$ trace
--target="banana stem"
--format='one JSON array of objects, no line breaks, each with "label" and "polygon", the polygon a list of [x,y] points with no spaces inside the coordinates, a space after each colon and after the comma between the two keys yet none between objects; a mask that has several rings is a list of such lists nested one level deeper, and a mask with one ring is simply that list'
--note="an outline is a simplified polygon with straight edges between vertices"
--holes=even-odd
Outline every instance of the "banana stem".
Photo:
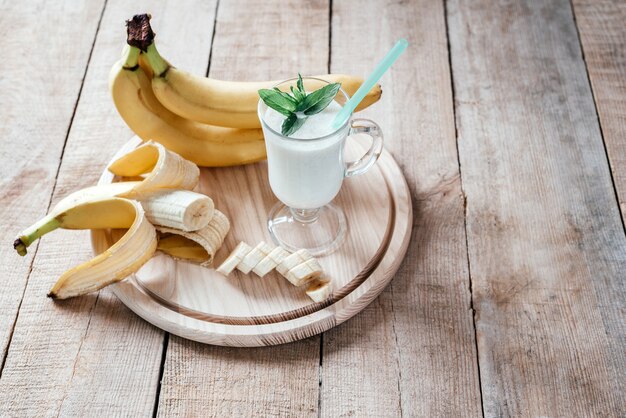
[{"label": "banana stem", "polygon": [[127,21],[127,44],[139,50],[144,53],[155,77],[161,77],[170,68],[170,64],[164,59],[159,54],[154,43],[154,34],[149,22],[151,17],[147,14],[140,14]]},{"label": "banana stem", "polygon": [[153,43],[147,47],[147,51],[143,54],[147,59],[149,65],[152,69],[154,73],[154,77],[162,77],[167,71],[170,67],[170,65],[165,59],[161,57],[154,43]]},{"label": "banana stem", "polygon": [[133,70],[137,69],[139,56],[141,52],[138,48],[128,45],[125,49],[123,55],[124,62],[123,67],[124,69]]},{"label": "banana stem", "polygon": [[54,217],[46,216],[20,233],[20,235],[14,242],[14,248],[20,256],[25,256],[27,253],[27,247],[31,245],[35,241],[44,235],[60,227],[61,225],[60,221]]}]

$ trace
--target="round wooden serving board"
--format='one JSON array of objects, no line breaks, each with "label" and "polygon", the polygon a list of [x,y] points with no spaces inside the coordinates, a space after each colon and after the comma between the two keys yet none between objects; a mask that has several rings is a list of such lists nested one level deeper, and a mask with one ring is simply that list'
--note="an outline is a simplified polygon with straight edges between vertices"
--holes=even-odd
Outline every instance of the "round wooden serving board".
[{"label": "round wooden serving board", "polygon": [[[121,301],[137,314],[154,325],[179,336],[204,343],[231,346],[266,346],[299,340],[327,330],[347,320],[365,308],[388,284],[399,267],[408,247],[412,225],[412,210],[409,190],[401,171],[389,152],[384,151],[376,165],[366,174],[345,180],[341,190],[334,202],[345,210],[349,229],[346,241],[337,252],[318,259],[326,274],[333,281],[333,294],[324,302],[316,303],[310,300],[302,289],[293,286],[275,271],[262,278],[253,274],[245,275],[236,271],[229,277],[222,276],[213,269],[174,259],[159,252],[135,274],[113,286],[114,292]],[[228,216],[232,226],[223,246],[214,258],[218,266],[241,240],[255,246],[261,240],[272,243],[266,227],[267,214],[276,201],[268,182],[266,161],[252,165],[224,168],[202,168],[198,191],[212,197],[217,208]],[[364,153],[370,141],[349,138],[346,147],[347,160],[355,159]],[[100,253],[112,244],[108,231],[92,231],[92,244],[95,252]],[[127,153],[142,142],[136,136],[124,146],[115,158]],[[101,184],[113,181],[113,176],[106,170],[100,180]]]}]

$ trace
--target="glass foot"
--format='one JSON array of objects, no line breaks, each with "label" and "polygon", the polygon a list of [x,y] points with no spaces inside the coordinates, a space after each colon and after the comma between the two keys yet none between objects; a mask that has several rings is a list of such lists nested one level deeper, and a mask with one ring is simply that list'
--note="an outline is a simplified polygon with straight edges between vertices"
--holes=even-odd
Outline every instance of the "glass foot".
[{"label": "glass foot", "polygon": [[312,255],[317,256],[330,254],[339,248],[345,239],[347,231],[347,223],[345,215],[340,208],[330,204],[317,209],[309,210],[292,209],[279,202],[270,211],[268,222],[268,229],[273,240],[277,244],[292,252],[301,249],[307,249]]}]

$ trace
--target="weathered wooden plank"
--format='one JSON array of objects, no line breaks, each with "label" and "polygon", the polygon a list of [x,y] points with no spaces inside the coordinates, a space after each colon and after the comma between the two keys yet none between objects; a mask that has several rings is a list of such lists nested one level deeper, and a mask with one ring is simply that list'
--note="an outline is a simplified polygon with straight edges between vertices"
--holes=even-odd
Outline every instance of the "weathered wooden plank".
[{"label": "weathered wooden plank", "polygon": [[318,401],[319,337],[314,337],[301,341],[280,346],[257,348],[230,348],[206,345],[171,336],[167,353],[158,410],[158,415],[165,417],[175,416],[234,417],[263,416],[316,416]]},{"label": "weathered wooden plank", "polygon": [[[55,303],[45,297],[46,292],[63,271],[91,257],[88,233],[59,231],[44,238],[34,263],[0,383],[0,416],[44,416],[61,414],[72,416],[109,416],[114,415],[149,416],[154,409],[164,333],[134,315],[106,290],[97,295],[93,295]],[[108,0],[74,120],[69,135],[54,197],[54,202],[73,190],[95,183],[108,160],[132,135],[115,110],[108,91],[108,71],[120,55],[125,39],[124,20],[149,7],[154,15],[154,21],[164,39],[176,38],[180,43],[161,42],[161,49],[182,65],[205,70],[207,61],[215,5],[200,1],[177,4],[173,2],[156,4],[147,0],[130,4],[121,0]],[[71,17],[56,24],[71,27],[80,18]],[[55,52],[64,56],[71,42],[67,42]],[[198,53],[183,45],[195,45],[205,53]],[[19,223],[25,224],[34,220],[35,216]],[[61,62],[54,68],[64,68]]]},{"label": "weathered wooden plank", "polygon": [[619,200],[623,219],[626,215],[626,52],[626,2],[618,0],[573,0],[574,11],[588,72],[592,87],[597,110]]},{"label": "weathered wooden plank", "polygon": [[[2,110],[0,128],[2,143],[0,150],[0,214],[4,226],[0,232],[0,257],[3,261],[5,277],[0,284],[0,369],[8,347],[36,247],[24,258],[19,257],[11,247],[11,243],[22,226],[44,215],[48,207],[55,181],[63,146],[77,99],[104,2],[96,1],[85,4],[68,1],[53,4],[34,1],[6,2],[0,5],[0,53],[2,57],[2,75],[0,79],[0,106]],[[59,21],[75,23],[62,25]]]},{"label": "weathered wooden plank", "polygon": [[467,199],[467,229],[484,407],[486,416],[620,416],[626,409],[623,396],[626,338],[624,307],[625,293],[626,243],[570,4],[566,1],[519,1],[496,5],[488,1],[451,0],[448,9],[459,148],[463,186]]},{"label": "weathered wooden plank", "polygon": [[481,409],[470,295],[462,196],[457,158],[450,72],[448,60],[444,7],[442,2],[422,1],[411,2],[367,1],[359,3],[333,2],[331,68],[333,72],[346,72],[366,75],[399,37],[408,37],[410,48],[383,78],[383,99],[366,114],[380,123],[385,134],[387,145],[403,168],[413,195],[415,221],[411,245],[404,264],[389,288],[367,310],[340,327],[326,333],[324,337],[321,404],[323,416],[478,416]]},{"label": "weathered wooden plank", "polygon": [[[166,358],[158,411],[160,416],[271,416],[275,415],[316,416],[318,402],[319,337],[287,345],[260,349],[233,349],[203,345],[171,336]],[[288,1],[278,5],[259,0],[239,0],[219,3],[209,76],[217,78],[241,80],[277,79],[294,76],[299,71],[306,73],[326,73],[328,56],[328,0],[306,2]]]}]

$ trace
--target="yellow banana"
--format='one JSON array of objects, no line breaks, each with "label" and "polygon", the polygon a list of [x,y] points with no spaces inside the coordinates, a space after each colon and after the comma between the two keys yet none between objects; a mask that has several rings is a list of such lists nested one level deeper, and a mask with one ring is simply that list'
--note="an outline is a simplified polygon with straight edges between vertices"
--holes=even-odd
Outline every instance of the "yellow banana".
[{"label": "yellow banana", "polygon": [[148,222],[140,203],[126,199],[113,197],[92,200],[65,207],[53,212],[22,232],[14,244],[15,249],[22,255],[26,253],[26,247],[45,234],[58,228],[73,229],[129,228],[121,239],[103,253],[84,263],[69,270],[63,274],[49,292],[48,296],[61,299],[81,295],[101,288],[124,278],[139,269],[155,253],[157,242],[155,228]]},{"label": "yellow banana", "polygon": [[202,166],[227,166],[245,164],[265,159],[265,147],[261,129],[237,129],[206,125],[182,118],[165,109],[154,96],[148,78],[138,64],[139,49],[128,46],[124,51],[122,59],[114,65],[110,73],[109,84],[115,106],[127,125],[143,140],[155,140],[184,158]]},{"label": "yellow banana", "polygon": [[[259,98],[258,89],[270,89],[281,81],[249,82],[223,81],[205,77],[199,77],[178,69],[167,62],[158,52],[153,42],[148,48],[142,59],[145,66],[146,61],[153,73],[152,88],[160,103],[172,112],[187,119],[213,125],[237,128],[257,128],[261,126],[257,113]],[[363,82],[363,78],[342,74],[328,74],[312,76],[332,83],[341,83],[341,87],[349,96],[353,95]],[[379,100],[382,94],[381,86],[377,84],[365,97],[355,111],[360,111]],[[310,88],[315,89],[311,84]]]},{"label": "yellow banana", "polygon": [[160,144],[149,141],[129,152],[110,164],[108,169],[111,173],[123,177],[136,177],[143,174],[147,174],[143,181],[132,188],[124,197],[130,197],[159,189],[182,189],[191,190],[196,187],[199,181],[200,172],[197,166],[191,162],[184,159],[175,153],[168,150]]}]

